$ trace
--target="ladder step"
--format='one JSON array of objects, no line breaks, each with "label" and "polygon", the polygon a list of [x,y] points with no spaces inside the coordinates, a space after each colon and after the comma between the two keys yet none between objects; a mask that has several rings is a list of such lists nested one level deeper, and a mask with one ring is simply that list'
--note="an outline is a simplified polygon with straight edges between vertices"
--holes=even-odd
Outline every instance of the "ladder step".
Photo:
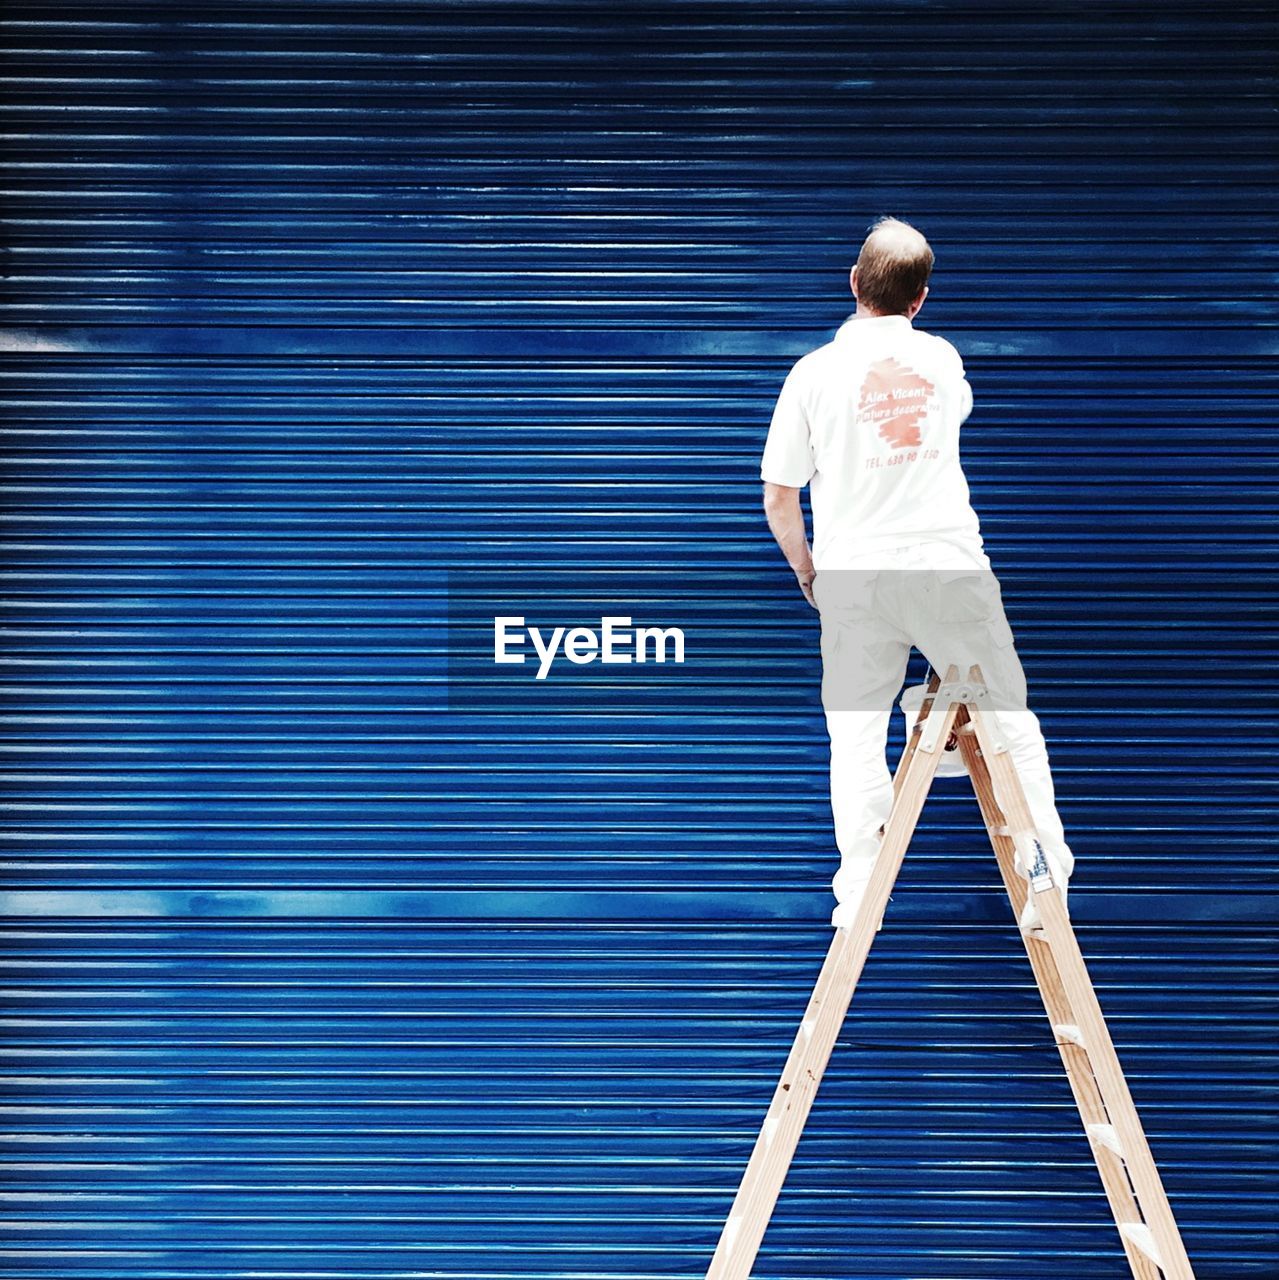
[{"label": "ladder step", "polygon": [[1081,1030],[1076,1024],[1053,1024],[1054,1034],[1059,1042],[1072,1043],[1084,1048],[1084,1042]]},{"label": "ladder step", "polygon": [[1086,1125],[1086,1133],[1090,1140],[1097,1144],[1106,1148],[1123,1159],[1124,1153],[1114,1126],[1107,1123],[1094,1123]]},{"label": "ladder step", "polygon": [[1164,1264],[1155,1241],[1151,1228],[1144,1223],[1122,1223],[1119,1227],[1122,1236],[1135,1246],[1163,1271]]}]

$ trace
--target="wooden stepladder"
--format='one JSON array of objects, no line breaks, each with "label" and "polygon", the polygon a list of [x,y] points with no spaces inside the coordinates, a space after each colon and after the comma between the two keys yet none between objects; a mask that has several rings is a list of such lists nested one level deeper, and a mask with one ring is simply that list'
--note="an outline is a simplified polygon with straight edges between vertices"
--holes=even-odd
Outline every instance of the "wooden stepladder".
[{"label": "wooden stepladder", "polygon": [[[999,730],[980,669],[974,665],[963,682],[952,665],[943,681],[935,676],[894,778],[894,803],[867,890],[851,928],[837,928],[706,1275],[706,1280],[748,1280],[753,1264],[945,746],[953,733],[973,784],[1007,892],[1019,922],[1032,894],[1038,925],[1021,933],[1134,1280],[1194,1280],[1194,1275],[1059,891],[1038,841],[1021,784]],[[1016,847],[1034,850],[1029,880],[1015,868]]]}]

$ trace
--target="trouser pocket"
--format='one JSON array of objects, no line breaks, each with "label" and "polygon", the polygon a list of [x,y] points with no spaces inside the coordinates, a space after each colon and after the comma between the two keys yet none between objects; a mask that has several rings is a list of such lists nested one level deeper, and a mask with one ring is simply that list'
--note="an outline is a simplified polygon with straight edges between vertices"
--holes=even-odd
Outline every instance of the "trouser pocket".
[{"label": "trouser pocket", "polygon": [[930,587],[934,602],[934,616],[941,623],[972,623],[993,622],[1003,618],[1002,598],[998,582],[993,573],[984,570],[959,576],[942,578],[934,573]]}]

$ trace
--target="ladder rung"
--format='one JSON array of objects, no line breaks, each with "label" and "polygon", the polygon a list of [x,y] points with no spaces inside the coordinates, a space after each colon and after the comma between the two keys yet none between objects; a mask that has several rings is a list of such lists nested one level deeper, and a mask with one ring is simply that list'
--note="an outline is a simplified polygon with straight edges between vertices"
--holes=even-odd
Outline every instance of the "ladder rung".
[{"label": "ladder rung", "polygon": [[1104,1123],[1094,1123],[1086,1125],[1086,1132],[1090,1140],[1108,1149],[1122,1158],[1124,1154],[1115,1128],[1112,1124]]},{"label": "ladder rung", "polygon": [[1076,1024],[1063,1024],[1053,1024],[1053,1031],[1059,1042],[1072,1043],[1084,1048],[1084,1042],[1081,1030]]},{"label": "ladder rung", "polygon": [[1119,1228],[1122,1236],[1135,1246],[1143,1253],[1158,1267],[1163,1270],[1164,1264],[1158,1250],[1151,1228],[1144,1223],[1120,1223]]}]

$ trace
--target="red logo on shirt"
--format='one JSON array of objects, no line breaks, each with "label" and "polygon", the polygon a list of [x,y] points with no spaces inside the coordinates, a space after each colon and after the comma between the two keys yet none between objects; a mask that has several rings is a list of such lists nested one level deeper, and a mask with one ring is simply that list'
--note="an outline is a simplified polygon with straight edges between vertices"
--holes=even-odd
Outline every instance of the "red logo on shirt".
[{"label": "red logo on shirt", "polygon": [[876,426],[879,434],[893,449],[917,447],[922,443],[920,426],[935,386],[909,367],[890,357],[873,363],[860,389],[859,412],[862,419]]}]

